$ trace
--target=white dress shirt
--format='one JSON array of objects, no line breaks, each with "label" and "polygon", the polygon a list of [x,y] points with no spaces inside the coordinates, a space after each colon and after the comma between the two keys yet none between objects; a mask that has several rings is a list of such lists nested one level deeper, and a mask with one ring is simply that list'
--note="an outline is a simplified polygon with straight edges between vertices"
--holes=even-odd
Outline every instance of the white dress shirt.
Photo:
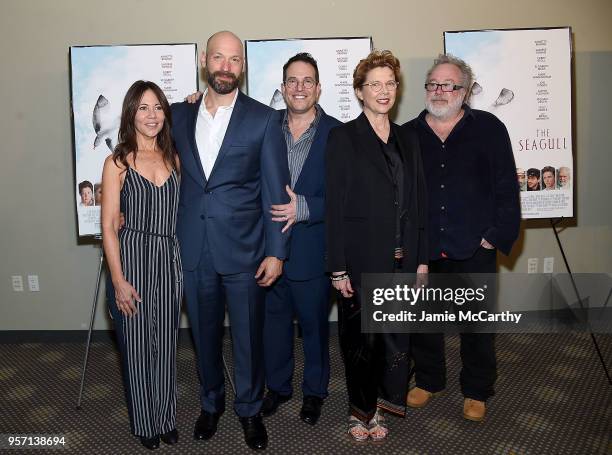
[{"label": "white dress shirt", "polygon": [[209,178],[225,136],[238,94],[238,89],[232,102],[229,106],[219,106],[213,116],[206,110],[205,99],[209,89],[205,90],[198,114],[195,133],[196,143],[204,172],[207,179]]}]

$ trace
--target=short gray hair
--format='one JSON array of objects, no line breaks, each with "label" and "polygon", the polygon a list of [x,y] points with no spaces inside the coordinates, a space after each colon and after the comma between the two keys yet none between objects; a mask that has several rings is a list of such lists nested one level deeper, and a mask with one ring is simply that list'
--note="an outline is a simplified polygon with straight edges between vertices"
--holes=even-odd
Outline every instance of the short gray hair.
[{"label": "short gray hair", "polygon": [[471,87],[474,81],[474,76],[473,72],[471,68],[465,61],[454,56],[450,54],[439,54],[435,60],[432,66],[428,71],[426,77],[426,81],[428,81],[433,71],[439,66],[443,64],[450,64],[454,65],[461,71],[462,75],[462,83],[468,94],[470,93]]}]

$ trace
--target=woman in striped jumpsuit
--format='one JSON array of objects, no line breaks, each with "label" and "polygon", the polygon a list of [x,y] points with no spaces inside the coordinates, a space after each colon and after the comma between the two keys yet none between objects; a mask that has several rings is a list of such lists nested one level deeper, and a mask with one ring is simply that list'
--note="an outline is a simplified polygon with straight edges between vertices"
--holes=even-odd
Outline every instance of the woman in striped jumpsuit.
[{"label": "woman in striped jumpsuit", "polygon": [[[182,292],[181,264],[175,230],[179,193],[179,162],[170,134],[170,107],[161,89],[152,82],[137,81],[127,91],[123,104],[118,145],[105,162],[102,183],[102,223],[103,243],[115,293],[115,301],[111,306],[122,359],[124,382],[132,432],[140,438],[142,444],[149,449],[158,448],[160,439],[169,445],[179,441],[176,426],[176,354]],[[124,226],[120,226],[120,212],[124,213]]]}]

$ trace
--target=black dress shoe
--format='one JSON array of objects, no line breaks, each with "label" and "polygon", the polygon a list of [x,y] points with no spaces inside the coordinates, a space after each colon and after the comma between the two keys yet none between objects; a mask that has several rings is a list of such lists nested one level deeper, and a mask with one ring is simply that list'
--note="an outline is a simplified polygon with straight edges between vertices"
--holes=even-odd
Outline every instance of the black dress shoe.
[{"label": "black dress shoe", "polygon": [[262,450],[267,447],[268,439],[266,428],[265,428],[261,414],[250,417],[240,417],[239,419],[243,428],[245,441],[250,448],[254,450]]},{"label": "black dress shoe", "polygon": [[166,444],[171,445],[178,443],[179,435],[177,429],[174,429],[166,433],[160,435],[160,440]]},{"label": "black dress shoe", "polygon": [[150,450],[153,450],[159,448],[160,441],[160,437],[156,435],[156,436],[149,438],[144,437],[140,437],[141,444],[145,447]]},{"label": "black dress shoe", "polygon": [[268,390],[263,400],[261,410],[263,417],[268,417],[274,414],[277,410],[280,404],[284,403],[290,400],[293,397],[290,395],[282,395],[274,391]]},{"label": "black dress shoe", "polygon": [[321,408],[323,404],[323,399],[319,397],[313,396],[304,396],[303,400],[303,404],[300,413],[300,417],[302,421],[311,425],[315,425],[317,422],[321,414]]},{"label": "black dress shoe", "polygon": [[217,430],[217,426],[221,413],[210,413],[206,411],[202,410],[200,415],[195,424],[194,431],[194,439],[199,440],[207,440],[213,437]]}]

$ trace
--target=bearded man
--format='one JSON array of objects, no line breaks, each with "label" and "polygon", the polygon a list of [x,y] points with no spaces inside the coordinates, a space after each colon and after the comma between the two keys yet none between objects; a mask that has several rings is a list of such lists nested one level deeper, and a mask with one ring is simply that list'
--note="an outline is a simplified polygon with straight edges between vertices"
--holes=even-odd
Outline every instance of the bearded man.
[{"label": "bearded man", "polygon": [[[425,110],[416,118],[406,124],[403,128],[415,128],[418,132],[428,193],[429,273],[495,273],[497,250],[507,255],[519,234],[520,216],[519,189],[509,135],[504,124],[491,113],[470,108],[466,103],[473,81],[472,70],[465,62],[449,55],[440,55],[427,74],[425,84]],[[480,421],[485,417],[485,401],[495,393],[493,388],[496,378],[496,362],[493,333],[461,333],[462,370],[460,376],[461,388],[464,399],[463,416],[469,420]],[[445,388],[446,376],[443,334],[414,334],[411,338],[411,352],[415,365],[416,386],[408,393],[407,404],[416,408],[425,406],[434,395]]]},{"label": "bearded man", "polygon": [[234,410],[242,424],[246,444],[253,449],[266,449],[268,437],[260,412],[264,387],[263,333],[265,288],[270,286],[281,274],[284,261],[287,257],[288,232],[282,233],[283,224],[273,221],[270,206],[290,202],[284,187],[290,183],[286,149],[277,112],[241,93],[238,88],[244,67],[244,52],[241,40],[231,32],[223,31],[211,36],[200,59],[209,85],[205,93],[194,105],[186,102],[172,105],[172,132],[181,162],[181,182],[177,224],[177,234],[181,250],[185,296],[196,351],[200,385],[201,412],[194,429],[194,439],[206,440],[214,435],[225,406],[224,376],[222,358],[222,341],[224,333],[225,304],[228,310],[232,336],[235,389]]}]

